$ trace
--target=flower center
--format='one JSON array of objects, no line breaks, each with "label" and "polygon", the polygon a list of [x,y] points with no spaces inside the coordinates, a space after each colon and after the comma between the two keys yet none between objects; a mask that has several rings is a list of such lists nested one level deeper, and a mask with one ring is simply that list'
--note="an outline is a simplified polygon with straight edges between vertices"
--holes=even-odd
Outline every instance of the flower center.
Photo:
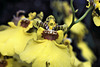
[{"label": "flower center", "polygon": [[46,30],[44,32],[43,30],[42,37],[45,39],[52,40],[56,40],[58,37],[58,33],[55,31],[54,31],[50,30],[52,31]]},{"label": "flower center", "polygon": [[28,25],[30,24],[30,21],[28,20],[22,20],[21,22],[21,26],[25,28],[29,26]]}]

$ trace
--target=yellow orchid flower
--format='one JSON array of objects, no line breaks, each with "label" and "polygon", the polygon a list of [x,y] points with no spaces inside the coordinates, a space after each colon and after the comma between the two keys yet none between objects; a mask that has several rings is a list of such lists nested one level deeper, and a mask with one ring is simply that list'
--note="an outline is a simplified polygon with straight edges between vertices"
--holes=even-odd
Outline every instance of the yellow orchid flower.
[{"label": "yellow orchid flower", "polygon": [[100,15],[99,17],[100,9],[100,4],[99,0],[93,0],[93,3],[91,0],[87,0],[89,4],[87,7],[89,8],[90,6],[91,1],[92,2],[95,8],[94,9],[92,13],[94,23],[96,26],[100,26],[100,21],[99,23],[100,19]]},{"label": "yellow orchid flower", "polygon": [[[89,67],[87,66],[92,67],[88,64],[85,64],[86,62],[85,63],[78,60],[75,56],[72,50],[72,46],[70,44],[69,46],[67,42],[66,46],[65,44],[58,44],[56,41],[52,40],[45,39],[43,40],[37,40],[31,39],[33,40],[29,40],[31,41],[29,42],[27,47],[26,48],[20,55],[21,60],[28,62],[26,63],[31,63],[32,61],[32,67],[62,67],[60,66],[67,67],[65,66],[72,67]],[[67,41],[69,42],[68,39]],[[40,31],[39,29],[38,31]]]},{"label": "yellow orchid flower", "polygon": [[[48,28],[49,29],[45,29],[41,27],[44,25],[39,25],[42,26],[38,28],[37,33],[37,38],[38,40],[31,39],[28,43],[27,47],[25,49],[20,55],[21,60],[26,61],[27,63],[31,63],[32,61],[33,65],[32,63],[32,67],[59,67],[63,66],[64,67],[69,66],[67,67],[72,67],[71,62],[70,53],[68,48],[69,48],[68,46],[63,44],[58,44],[62,42],[63,38],[63,31],[61,30],[56,31]],[[48,21],[54,20],[54,21],[53,22],[54,24],[55,22],[54,18],[53,17]],[[49,22],[47,22],[48,26],[48,27],[53,26],[51,25],[49,26]],[[51,17],[50,15],[49,17]]]},{"label": "yellow orchid flower", "polygon": [[[32,39],[29,41],[27,46],[24,51],[20,54],[20,58],[22,61],[26,61],[27,63],[31,63],[32,61],[32,67],[62,67],[60,66],[67,67],[65,66],[72,67],[85,67],[81,65],[84,64],[76,58],[73,52],[72,47],[70,44],[70,40],[66,39],[67,36],[65,36],[65,39],[63,36],[64,32],[63,34],[63,30],[59,30],[57,27],[56,31],[52,29],[54,28],[54,27],[51,29],[47,28],[46,29],[42,28],[42,25],[44,28],[43,24],[43,22],[40,26],[40,28],[38,25],[37,28],[38,26],[37,35],[37,40],[33,39]],[[62,43],[63,39],[64,38],[64,43]],[[46,23],[49,25],[49,22]],[[53,19],[54,20],[52,17],[52,19],[49,20],[49,21]],[[53,22],[55,23],[54,21]]]},{"label": "yellow orchid flower", "polygon": [[1,37],[0,42],[0,51],[2,55],[6,55],[11,56],[15,54],[16,52],[18,54],[22,52],[26,46],[27,42],[31,39],[36,37],[36,35],[35,37],[36,33],[27,33],[28,30],[33,27],[32,25],[33,21],[31,21],[25,18],[22,18],[18,23],[17,27],[16,24],[15,26],[13,22],[9,22],[7,23],[11,26],[6,30],[2,31],[0,31],[0,39]]},{"label": "yellow orchid flower", "polygon": [[[63,40],[63,31],[62,30],[60,30],[60,26],[56,26],[55,19],[54,16],[51,15],[47,17],[47,18],[44,24],[43,23],[40,23],[38,24],[36,23],[34,25],[37,25],[36,27],[40,29],[38,29],[39,31],[37,31],[37,33],[39,36],[37,36],[38,39],[43,39],[43,36],[44,36],[44,39],[47,38],[48,39],[54,40],[55,39],[57,43],[61,43],[62,40]],[[56,29],[56,30],[58,29],[58,31],[56,32],[56,31],[54,31],[53,29]],[[47,27],[45,27],[45,29],[41,28],[45,26],[47,26]],[[64,26],[61,27],[61,29],[64,29]],[[51,35],[49,38],[49,34]],[[46,37],[45,35],[47,35]],[[55,35],[57,35],[56,37]],[[60,36],[58,37],[58,35]],[[47,25],[44,25],[47,24]],[[38,26],[38,25],[40,25]],[[41,33],[43,33],[41,34]],[[48,34],[48,33],[50,33]],[[39,27],[40,26],[40,27]],[[46,29],[46,30],[45,29]],[[44,30],[45,30],[45,31]],[[59,34],[60,34],[60,35]],[[54,37],[53,37],[54,36]]]}]

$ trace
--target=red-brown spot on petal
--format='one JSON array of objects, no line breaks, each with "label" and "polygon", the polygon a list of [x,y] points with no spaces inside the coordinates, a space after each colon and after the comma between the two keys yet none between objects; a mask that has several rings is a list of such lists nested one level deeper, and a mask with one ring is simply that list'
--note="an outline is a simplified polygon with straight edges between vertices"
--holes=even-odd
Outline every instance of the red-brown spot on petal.
[{"label": "red-brown spot on petal", "polygon": [[28,20],[22,20],[21,22],[21,26],[25,28],[29,26],[28,25],[30,24],[30,21]]},{"label": "red-brown spot on petal", "polygon": [[42,37],[45,39],[52,40],[56,40],[58,37],[58,33],[56,31],[52,31],[52,34],[50,31],[46,30],[44,32],[43,30]]}]

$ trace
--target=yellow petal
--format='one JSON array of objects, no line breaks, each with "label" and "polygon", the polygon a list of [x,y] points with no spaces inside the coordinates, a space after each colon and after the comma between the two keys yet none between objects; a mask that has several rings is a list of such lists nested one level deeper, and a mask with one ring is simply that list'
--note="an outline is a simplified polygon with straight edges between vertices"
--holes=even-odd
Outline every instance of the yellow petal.
[{"label": "yellow petal", "polygon": [[44,29],[41,27],[39,27],[37,33],[37,37],[39,40],[43,39],[42,36],[42,34],[45,29]]},{"label": "yellow petal", "polygon": [[31,20],[35,18],[36,14],[36,12],[31,13],[33,12],[30,13],[28,14],[29,18],[27,19]]},{"label": "yellow petal", "polygon": [[18,54],[22,52],[26,46],[26,45],[30,39],[34,38],[34,34],[36,36],[35,34],[31,33],[27,33],[22,30],[25,30],[21,27],[16,27],[18,28],[10,28],[6,30],[0,32],[0,39],[1,37],[0,42],[0,51],[3,55],[7,55],[11,56],[15,54],[16,52]]},{"label": "yellow petal", "polygon": [[16,25],[12,22],[8,22],[8,26],[9,25],[14,28],[16,28]]},{"label": "yellow petal", "polygon": [[94,24],[97,26],[100,26],[100,17],[94,16],[96,17],[93,17]]},{"label": "yellow petal", "polygon": [[62,35],[64,34],[62,30],[58,30],[60,31],[57,31],[58,35],[58,38],[56,40],[57,43],[61,43],[63,39],[64,36]]},{"label": "yellow petal", "polygon": [[70,57],[70,55],[68,51],[67,52],[67,48],[63,48],[63,49],[56,46],[54,42],[54,41],[47,40],[43,40],[43,42],[37,42],[33,40],[31,40],[31,41],[26,48],[25,51],[20,54],[20,58],[24,61],[28,62],[29,63],[33,62],[32,67],[45,67],[46,66],[46,62],[50,63],[49,67],[59,67],[63,66],[64,67],[69,66],[67,67],[72,67],[71,63],[69,62],[71,62]]}]

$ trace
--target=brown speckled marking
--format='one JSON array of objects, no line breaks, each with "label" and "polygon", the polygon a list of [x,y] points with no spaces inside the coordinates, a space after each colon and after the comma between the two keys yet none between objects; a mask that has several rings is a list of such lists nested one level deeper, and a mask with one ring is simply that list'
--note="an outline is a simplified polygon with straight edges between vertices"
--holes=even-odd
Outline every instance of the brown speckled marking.
[{"label": "brown speckled marking", "polygon": [[55,31],[54,30],[51,34],[50,31],[46,30],[44,32],[43,30],[42,37],[45,39],[52,40],[56,40],[58,37],[58,33]]},{"label": "brown speckled marking", "polygon": [[22,20],[21,22],[21,26],[25,28],[29,26],[28,25],[30,24],[30,21],[28,20]]}]

